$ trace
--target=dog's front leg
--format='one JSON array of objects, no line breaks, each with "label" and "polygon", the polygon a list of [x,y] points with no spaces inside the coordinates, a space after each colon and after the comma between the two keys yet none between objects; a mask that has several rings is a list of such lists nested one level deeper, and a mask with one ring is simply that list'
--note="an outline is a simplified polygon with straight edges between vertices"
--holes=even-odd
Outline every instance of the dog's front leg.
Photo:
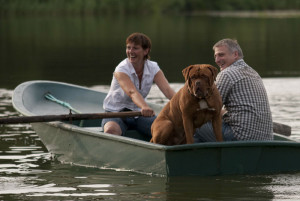
[{"label": "dog's front leg", "polygon": [[194,132],[193,119],[189,117],[185,116],[183,119],[183,123],[186,139],[186,143],[189,144],[193,144],[194,142],[194,137],[193,139]]},{"label": "dog's front leg", "polygon": [[221,115],[218,115],[214,117],[212,121],[213,128],[215,136],[217,141],[219,142],[223,141],[222,130],[222,119]]}]

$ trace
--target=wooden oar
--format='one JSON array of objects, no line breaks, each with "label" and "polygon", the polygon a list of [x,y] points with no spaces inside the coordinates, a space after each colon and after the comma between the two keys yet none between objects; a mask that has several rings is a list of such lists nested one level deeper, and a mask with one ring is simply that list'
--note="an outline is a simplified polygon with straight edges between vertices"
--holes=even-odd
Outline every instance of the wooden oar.
[{"label": "wooden oar", "polygon": [[141,116],[141,112],[135,111],[130,111],[126,112],[114,112],[96,113],[92,113],[72,114],[72,113],[64,115],[50,115],[30,116],[11,117],[5,118],[0,118],[0,124],[9,124],[30,123],[43,122],[60,121],[64,121],[83,120],[92,119],[113,118],[117,118],[130,117]]},{"label": "wooden oar", "polygon": [[[84,120],[92,119],[113,118],[119,118],[130,117],[141,116],[141,112],[135,111],[129,111],[127,112],[116,112],[94,113],[72,114],[72,113],[64,115],[51,115],[29,116],[12,117],[6,118],[0,118],[0,124],[12,124],[29,123],[44,122],[59,121],[63,121]],[[291,136],[291,127],[287,125],[274,122],[273,123],[273,132],[279,134],[287,136]]]},{"label": "wooden oar", "polygon": [[287,136],[290,136],[291,134],[291,127],[287,125],[278,123],[277,122],[273,122],[273,132],[279,134]]}]

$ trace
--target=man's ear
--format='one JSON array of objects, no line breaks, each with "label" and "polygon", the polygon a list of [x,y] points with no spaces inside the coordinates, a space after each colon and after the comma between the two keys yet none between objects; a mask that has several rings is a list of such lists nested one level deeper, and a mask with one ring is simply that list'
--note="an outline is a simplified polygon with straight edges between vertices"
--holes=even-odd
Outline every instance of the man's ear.
[{"label": "man's ear", "polygon": [[237,61],[239,57],[238,51],[234,51],[234,56],[236,59]]}]

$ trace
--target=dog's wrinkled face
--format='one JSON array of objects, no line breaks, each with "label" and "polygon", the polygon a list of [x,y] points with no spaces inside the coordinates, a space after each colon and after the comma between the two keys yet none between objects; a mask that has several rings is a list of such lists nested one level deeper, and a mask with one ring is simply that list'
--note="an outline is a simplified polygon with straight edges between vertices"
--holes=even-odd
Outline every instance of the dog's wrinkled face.
[{"label": "dog's wrinkled face", "polygon": [[216,78],[218,72],[217,68],[211,65],[207,64],[195,64],[197,65],[192,65],[185,68],[182,72],[186,82],[188,82],[188,88],[190,92],[191,93],[196,97],[200,99],[208,96],[212,86]]}]

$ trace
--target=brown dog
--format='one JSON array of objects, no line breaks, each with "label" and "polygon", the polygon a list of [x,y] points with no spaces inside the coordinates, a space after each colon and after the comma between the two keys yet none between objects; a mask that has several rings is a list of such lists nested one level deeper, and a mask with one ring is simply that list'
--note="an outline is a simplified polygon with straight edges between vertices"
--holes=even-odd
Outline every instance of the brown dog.
[{"label": "brown dog", "polygon": [[164,107],[156,119],[153,123],[151,128],[152,136],[151,142],[159,144],[169,145],[186,144],[184,143],[191,144],[195,142],[193,136],[196,129],[200,127],[205,123],[211,120],[212,122],[213,128],[217,141],[223,141],[222,136],[222,130],[221,126],[222,122],[221,117],[222,101],[218,90],[214,82],[218,72],[217,68],[207,64],[198,65],[192,65],[184,69],[182,72],[185,78],[185,84]]}]

